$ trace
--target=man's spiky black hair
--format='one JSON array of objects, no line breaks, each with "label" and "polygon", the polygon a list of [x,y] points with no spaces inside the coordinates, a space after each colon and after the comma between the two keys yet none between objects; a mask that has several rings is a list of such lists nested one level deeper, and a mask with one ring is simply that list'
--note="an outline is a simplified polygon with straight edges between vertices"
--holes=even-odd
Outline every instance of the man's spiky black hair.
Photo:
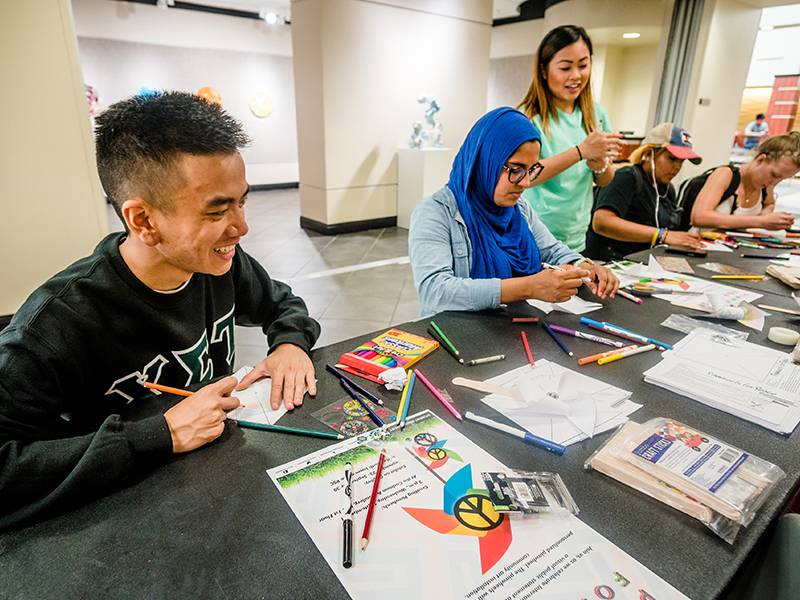
[{"label": "man's spiky black hair", "polygon": [[186,92],[167,92],[156,96],[144,97],[136,96],[115,103],[97,117],[95,135],[98,170],[103,187],[118,211],[127,199],[138,195],[156,206],[165,207],[165,193],[181,179],[176,165],[179,154],[207,155],[233,153],[250,142],[241,124],[217,105]]}]

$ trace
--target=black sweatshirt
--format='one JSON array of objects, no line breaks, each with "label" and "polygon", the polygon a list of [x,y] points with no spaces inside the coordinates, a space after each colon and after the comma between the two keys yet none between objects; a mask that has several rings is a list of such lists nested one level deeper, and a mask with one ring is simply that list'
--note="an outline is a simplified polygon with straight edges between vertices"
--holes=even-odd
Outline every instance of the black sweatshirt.
[{"label": "black sweatshirt", "polygon": [[29,297],[0,336],[0,531],[36,515],[65,509],[119,487],[137,473],[167,461],[172,455],[172,441],[163,413],[166,405],[138,383],[142,379],[176,387],[191,388],[232,372],[234,357],[234,325],[262,326],[270,347],[289,342],[309,352],[320,332],[319,325],[308,314],[304,303],[286,284],[271,280],[263,268],[237,246],[231,270],[222,277],[195,273],[185,288],[168,295],[151,290],[134,276],[118,251],[125,234],[109,234],[88,258],[81,259],[46,282]]}]

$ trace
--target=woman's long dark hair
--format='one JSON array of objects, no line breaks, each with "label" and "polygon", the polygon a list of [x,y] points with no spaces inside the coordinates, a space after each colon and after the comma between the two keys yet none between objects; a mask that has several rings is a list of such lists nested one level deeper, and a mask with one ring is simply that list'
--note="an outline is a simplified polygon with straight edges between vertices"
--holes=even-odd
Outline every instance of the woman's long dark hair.
[{"label": "woman's long dark hair", "polygon": [[[556,53],[562,49],[581,40],[587,45],[591,59],[593,52],[592,43],[585,29],[579,26],[571,25],[564,25],[556,28],[548,32],[541,41],[534,58],[533,75],[529,88],[524,99],[516,106],[531,119],[536,115],[540,116],[542,128],[548,136],[550,119],[558,121],[558,116],[551,92],[547,84],[545,77],[549,64]],[[583,127],[587,134],[596,131],[594,102],[592,97],[590,73],[589,79],[577,100],[582,113]]]}]

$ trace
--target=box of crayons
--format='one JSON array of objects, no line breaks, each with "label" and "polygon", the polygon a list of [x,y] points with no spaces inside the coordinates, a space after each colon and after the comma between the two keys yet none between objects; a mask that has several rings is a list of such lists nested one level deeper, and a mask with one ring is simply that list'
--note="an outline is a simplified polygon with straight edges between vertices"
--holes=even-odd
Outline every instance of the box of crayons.
[{"label": "box of crayons", "polygon": [[378,336],[341,355],[339,362],[348,371],[357,375],[365,376],[369,379],[388,369],[396,367],[408,368],[435,350],[440,344],[435,340],[396,329],[391,329]]}]

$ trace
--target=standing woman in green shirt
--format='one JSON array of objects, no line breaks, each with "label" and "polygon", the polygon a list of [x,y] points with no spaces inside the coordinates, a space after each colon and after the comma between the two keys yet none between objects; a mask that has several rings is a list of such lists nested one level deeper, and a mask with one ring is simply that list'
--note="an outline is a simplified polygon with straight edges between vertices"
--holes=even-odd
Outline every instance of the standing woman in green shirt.
[{"label": "standing woman in green shirt", "polygon": [[592,49],[591,39],[582,27],[567,25],[555,28],[545,35],[535,55],[533,77],[527,94],[517,107],[527,115],[542,134],[541,147],[541,162],[545,167],[535,186],[527,190],[524,195],[542,220],[555,237],[577,252],[584,251],[586,234],[591,218],[593,182],[602,187],[610,183],[614,175],[613,159],[618,156],[621,136],[611,132],[611,126],[605,110],[593,101],[590,82]]}]

